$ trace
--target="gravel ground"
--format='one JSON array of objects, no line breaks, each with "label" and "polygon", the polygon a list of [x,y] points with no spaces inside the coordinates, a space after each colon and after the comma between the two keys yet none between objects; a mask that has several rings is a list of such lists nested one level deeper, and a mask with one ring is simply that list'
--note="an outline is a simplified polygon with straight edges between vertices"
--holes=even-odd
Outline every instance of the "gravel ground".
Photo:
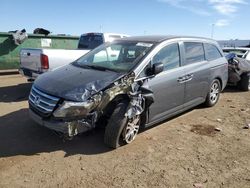
[{"label": "gravel ground", "polygon": [[27,99],[31,84],[19,75],[0,76],[0,187],[119,187],[217,187],[250,188],[250,129],[243,129],[250,121],[250,92],[241,92],[234,88],[227,88],[223,93],[218,104],[212,108],[204,108],[200,106],[139,134],[133,143],[112,151],[103,144],[103,129],[96,130],[77,137],[73,140],[65,142],[48,129],[39,126],[28,117],[28,106]]}]

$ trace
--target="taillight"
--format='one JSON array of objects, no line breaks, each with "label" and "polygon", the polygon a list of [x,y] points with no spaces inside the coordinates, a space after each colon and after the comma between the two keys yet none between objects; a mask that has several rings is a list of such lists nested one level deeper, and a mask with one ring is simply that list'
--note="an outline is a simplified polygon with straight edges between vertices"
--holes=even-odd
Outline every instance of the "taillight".
[{"label": "taillight", "polygon": [[43,54],[42,53],[40,57],[41,61],[41,68],[44,69],[49,69],[49,63],[48,56]]}]

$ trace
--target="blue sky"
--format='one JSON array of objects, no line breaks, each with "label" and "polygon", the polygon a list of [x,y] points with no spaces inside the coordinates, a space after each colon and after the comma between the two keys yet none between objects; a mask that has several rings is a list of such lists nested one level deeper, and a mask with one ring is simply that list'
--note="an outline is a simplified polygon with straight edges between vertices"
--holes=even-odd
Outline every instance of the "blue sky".
[{"label": "blue sky", "polygon": [[196,36],[211,37],[212,27],[214,28],[214,39],[250,39],[250,27],[249,23],[250,15],[250,0],[81,0],[45,0],[41,1],[29,0],[22,1],[12,0],[1,0],[0,23],[0,32],[25,28],[30,34],[36,27],[42,27],[51,31],[55,34],[64,34],[79,35],[83,33],[95,31],[112,32],[134,35],[170,34],[175,35],[189,35]]}]

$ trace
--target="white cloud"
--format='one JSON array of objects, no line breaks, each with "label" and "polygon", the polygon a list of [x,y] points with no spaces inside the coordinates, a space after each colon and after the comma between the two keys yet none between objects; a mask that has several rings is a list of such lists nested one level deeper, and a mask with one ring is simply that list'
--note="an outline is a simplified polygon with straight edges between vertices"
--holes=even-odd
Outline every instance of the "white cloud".
[{"label": "white cloud", "polygon": [[247,4],[248,3],[244,0],[208,0],[208,1],[217,12],[223,15],[227,15],[228,16],[232,15],[237,12],[239,8],[238,7],[238,6],[243,4]]},{"label": "white cloud", "polygon": [[187,10],[194,13],[207,16],[212,14],[212,9],[213,9],[218,13],[227,16],[231,16],[235,14],[239,9],[240,4],[241,5],[248,4],[246,0],[157,0],[160,2],[164,2],[170,4],[170,5],[178,8]]},{"label": "white cloud", "polygon": [[246,3],[245,0],[209,0],[210,3],[234,3],[245,4]]},{"label": "white cloud", "polygon": [[203,0],[190,0],[192,1],[184,0],[157,0],[160,2],[164,2],[170,4],[170,5],[178,8],[187,10],[196,14],[206,16],[210,15],[209,11],[208,11],[205,9],[200,7],[200,3],[205,1]]},{"label": "white cloud", "polygon": [[218,27],[222,27],[227,26],[230,24],[229,20],[224,19],[220,19],[219,21],[218,19],[214,25]]},{"label": "white cloud", "polygon": [[237,12],[238,8],[235,6],[228,4],[218,4],[213,6],[216,11],[217,9],[217,13],[218,12],[225,15],[230,15],[236,12]]}]

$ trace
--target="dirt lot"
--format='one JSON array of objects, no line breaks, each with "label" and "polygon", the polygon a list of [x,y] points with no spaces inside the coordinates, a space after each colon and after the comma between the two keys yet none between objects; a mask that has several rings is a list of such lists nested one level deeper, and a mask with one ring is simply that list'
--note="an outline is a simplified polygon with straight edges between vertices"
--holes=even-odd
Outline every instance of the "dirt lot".
[{"label": "dirt lot", "polygon": [[200,184],[204,187],[250,187],[250,129],[243,129],[246,123],[250,123],[250,92],[240,92],[233,88],[226,89],[221,96],[220,101],[215,107],[211,108],[198,107],[192,110],[141,133],[133,143],[112,151],[103,144],[103,130],[98,130],[82,135],[71,141],[64,142],[51,131],[37,125],[29,119],[27,98],[31,85],[24,80],[19,74],[9,76],[0,76],[0,187],[192,187]]}]

